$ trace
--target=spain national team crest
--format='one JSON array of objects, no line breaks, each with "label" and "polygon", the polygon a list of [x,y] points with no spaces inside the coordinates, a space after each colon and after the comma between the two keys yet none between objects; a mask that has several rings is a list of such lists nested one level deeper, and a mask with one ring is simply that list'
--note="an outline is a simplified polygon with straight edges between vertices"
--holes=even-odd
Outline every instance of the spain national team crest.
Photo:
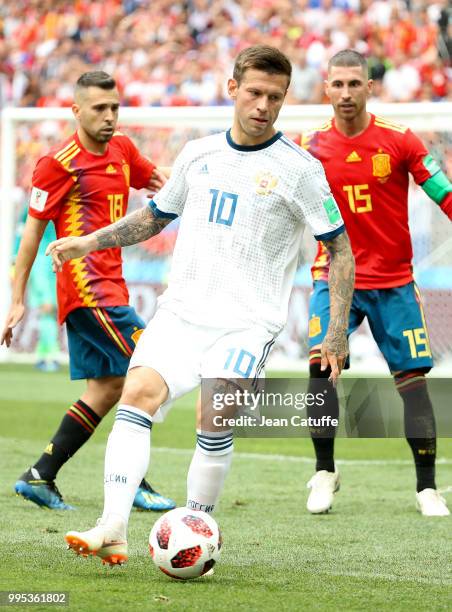
[{"label": "spain national team crest", "polygon": [[385,183],[388,179],[391,173],[391,164],[390,155],[385,153],[381,153],[381,148],[378,153],[372,156],[373,174],[381,183]]},{"label": "spain national team crest", "polygon": [[266,196],[271,194],[278,183],[278,178],[272,176],[270,172],[266,171],[263,171],[258,173],[255,177],[255,181],[257,184],[256,193],[260,195]]}]

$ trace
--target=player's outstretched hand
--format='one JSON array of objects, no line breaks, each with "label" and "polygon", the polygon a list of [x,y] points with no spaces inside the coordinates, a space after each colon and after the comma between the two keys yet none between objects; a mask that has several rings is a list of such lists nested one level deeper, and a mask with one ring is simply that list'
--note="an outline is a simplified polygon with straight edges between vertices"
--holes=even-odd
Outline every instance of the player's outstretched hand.
[{"label": "player's outstretched hand", "polygon": [[13,336],[13,330],[22,319],[24,315],[25,310],[24,303],[12,305],[6,319],[5,325],[1,337],[0,344],[5,343],[8,348],[11,344]]},{"label": "player's outstretched hand", "polygon": [[158,192],[164,186],[168,179],[170,171],[170,169],[166,167],[160,167],[154,169],[153,174],[152,174],[147,187],[150,192],[150,196]]},{"label": "player's outstretched hand", "polygon": [[46,255],[50,255],[52,258],[52,264],[54,272],[61,271],[64,262],[74,259],[82,257],[90,252],[89,243],[89,236],[82,236],[78,237],[74,236],[64,237],[50,243],[46,250]]},{"label": "player's outstretched hand", "polygon": [[345,364],[348,353],[348,342],[346,332],[342,333],[331,334],[326,335],[321,347],[321,370],[325,371],[329,365],[331,368],[331,373],[328,380],[335,386]]}]

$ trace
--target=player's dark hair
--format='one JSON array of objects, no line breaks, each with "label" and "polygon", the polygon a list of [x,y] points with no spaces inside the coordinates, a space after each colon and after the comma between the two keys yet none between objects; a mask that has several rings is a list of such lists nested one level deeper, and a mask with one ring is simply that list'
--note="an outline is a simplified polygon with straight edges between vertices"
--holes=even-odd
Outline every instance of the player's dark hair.
[{"label": "player's dark hair", "polygon": [[292,69],[290,61],[279,49],[268,45],[257,45],[245,49],[239,53],[234,64],[233,77],[239,85],[243,77],[246,70],[251,69],[258,70],[270,74],[282,74],[288,76],[288,86],[291,78]]},{"label": "player's dark hair", "polygon": [[96,87],[106,90],[113,90],[116,86],[116,82],[114,78],[106,72],[100,71],[90,71],[82,74],[77,81],[75,87],[76,91],[81,88]]},{"label": "player's dark hair", "polygon": [[335,66],[344,67],[349,67],[360,66],[365,73],[368,74],[368,64],[366,59],[363,55],[356,51],[349,49],[340,51],[331,57],[328,63],[328,72],[330,71],[331,67]]}]

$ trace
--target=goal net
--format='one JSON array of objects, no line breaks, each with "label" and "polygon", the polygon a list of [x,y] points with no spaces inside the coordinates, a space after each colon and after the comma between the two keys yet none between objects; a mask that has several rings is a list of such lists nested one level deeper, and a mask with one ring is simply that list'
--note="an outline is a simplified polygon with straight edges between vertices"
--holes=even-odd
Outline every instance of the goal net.
[{"label": "goal net", "polygon": [[[7,108],[2,112],[1,133],[0,282],[0,320],[2,327],[10,302],[11,266],[18,225],[27,202],[32,172],[37,159],[51,147],[68,136],[74,129],[71,110],[59,108]],[[450,369],[452,360],[452,240],[448,220],[420,189],[412,184],[409,199],[411,228],[413,241],[415,278],[422,292],[432,348],[439,371]],[[187,140],[229,128],[232,116],[232,107],[180,107],[176,108],[125,108],[121,110],[119,125],[134,141],[142,152],[161,165],[170,165]],[[146,321],[153,316],[158,295],[164,290],[177,230],[177,221],[169,225],[162,234],[145,243],[123,249],[124,273],[129,287],[131,303]],[[420,104],[369,105],[371,111],[412,128],[423,140],[430,151],[448,175],[452,177],[452,103],[418,103]],[[308,298],[311,287],[310,268],[315,250],[315,241],[305,232],[305,243],[291,298],[288,322],[274,350],[271,365],[286,369],[301,367],[299,361],[307,359]],[[332,114],[329,105],[319,106],[286,106],[282,112],[277,126],[290,136],[323,123]],[[18,328],[11,349],[0,348],[0,360],[32,360],[38,333],[38,310],[29,306],[24,320]],[[350,344],[354,373],[361,367],[363,372],[385,371],[385,365],[366,325],[351,337]],[[128,212],[146,202],[146,193],[132,191]],[[60,338],[62,358],[67,354],[65,332],[61,329]]]}]

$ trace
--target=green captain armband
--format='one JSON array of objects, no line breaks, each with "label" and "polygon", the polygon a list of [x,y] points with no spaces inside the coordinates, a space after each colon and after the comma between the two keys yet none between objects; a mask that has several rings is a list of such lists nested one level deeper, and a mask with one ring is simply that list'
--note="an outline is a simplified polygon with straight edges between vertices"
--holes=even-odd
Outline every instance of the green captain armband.
[{"label": "green captain armband", "polygon": [[428,154],[423,160],[423,164],[432,176],[424,182],[421,186],[425,193],[435,202],[439,205],[443,201],[447,194],[452,192],[452,184],[434,159]]}]

